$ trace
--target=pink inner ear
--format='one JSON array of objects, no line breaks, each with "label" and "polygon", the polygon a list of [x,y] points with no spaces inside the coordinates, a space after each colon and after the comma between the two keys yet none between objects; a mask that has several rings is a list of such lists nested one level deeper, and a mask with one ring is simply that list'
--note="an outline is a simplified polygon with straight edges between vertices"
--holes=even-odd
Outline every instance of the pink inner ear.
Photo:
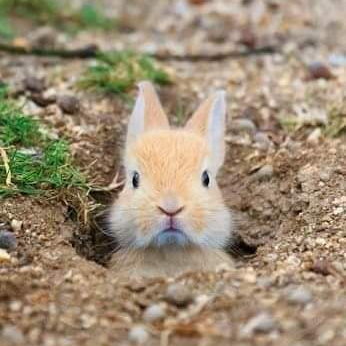
[{"label": "pink inner ear", "polygon": [[145,82],[139,83],[140,93],[144,100],[144,129],[149,130],[155,128],[169,128],[169,123],[166,115],[159,100],[158,96],[153,86],[150,82]]},{"label": "pink inner ear", "polygon": [[211,96],[201,104],[197,110],[192,116],[185,126],[186,129],[196,132],[202,135],[206,135],[207,129],[208,128],[209,116],[212,109],[214,98]]}]

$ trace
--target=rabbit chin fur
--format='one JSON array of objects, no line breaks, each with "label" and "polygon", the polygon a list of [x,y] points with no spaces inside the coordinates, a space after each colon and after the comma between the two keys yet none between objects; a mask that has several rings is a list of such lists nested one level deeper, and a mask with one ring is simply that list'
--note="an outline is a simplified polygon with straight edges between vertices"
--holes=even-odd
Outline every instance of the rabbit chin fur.
[{"label": "rabbit chin fur", "polygon": [[228,254],[221,250],[196,247],[193,246],[181,249],[173,248],[154,248],[125,250],[120,250],[113,255],[110,264],[111,268],[116,272],[119,277],[142,277],[177,276],[190,271],[213,271],[218,268],[223,268],[225,264],[232,267],[232,260]]},{"label": "rabbit chin fur", "polygon": [[[231,236],[232,226],[232,219],[230,211],[224,204],[222,196],[213,174],[210,175],[210,186],[206,188],[202,185],[201,178],[202,172],[208,167],[209,149],[207,144],[202,137],[185,130],[160,130],[150,131],[140,136],[136,142],[127,148],[125,163],[128,178],[124,189],[111,209],[110,218],[110,228],[120,245],[120,249],[113,257],[112,265],[118,270],[123,269],[127,275],[140,275],[147,276],[179,274],[184,271],[195,270],[213,270],[219,263],[230,262],[230,258],[222,250]],[[186,234],[187,244],[176,243],[159,246],[155,240],[164,229],[164,221],[167,217],[160,212],[157,207],[168,194],[176,198],[185,208],[176,218],[180,229]],[[138,171],[140,175],[140,185],[138,189],[133,189],[131,185],[131,171]]]}]

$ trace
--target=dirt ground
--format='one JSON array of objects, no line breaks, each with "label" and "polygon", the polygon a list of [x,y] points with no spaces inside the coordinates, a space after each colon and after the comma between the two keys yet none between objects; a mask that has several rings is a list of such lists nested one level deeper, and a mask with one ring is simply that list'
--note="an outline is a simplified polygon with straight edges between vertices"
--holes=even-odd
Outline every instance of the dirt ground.
[{"label": "dirt ground", "polygon": [[[221,52],[270,45],[277,47],[275,53],[209,61],[167,60],[161,63],[170,73],[174,81],[172,85],[159,88],[159,94],[174,124],[182,120],[176,116],[182,110],[188,116],[207,93],[221,87],[226,89],[229,99],[228,154],[220,179],[226,201],[240,220],[238,230],[247,242],[258,246],[256,256],[236,259],[233,269],[222,268],[216,273],[190,273],[177,278],[162,278],[124,282],[106,264],[110,248],[103,244],[108,240],[95,228],[89,228],[76,218],[69,205],[56,199],[20,196],[0,200],[0,222],[8,224],[14,219],[24,222],[22,228],[14,230],[18,243],[9,262],[0,263],[0,345],[59,345],[130,345],[135,325],[141,325],[143,343],[150,345],[271,345],[290,346],[325,345],[345,346],[346,340],[346,139],[344,130],[333,136],[328,135],[328,128],[335,125],[335,119],[346,127],[346,53],[344,42],[346,35],[346,2],[340,0],[244,1],[154,1],[108,1],[103,1],[126,25],[115,33],[82,33],[62,41],[69,48],[94,43],[105,49],[134,48],[141,51],[167,52],[184,56],[194,54],[214,55]],[[79,98],[82,109],[75,115],[64,114],[57,105],[38,106],[26,90],[21,97],[27,100],[25,107],[70,140],[76,161],[97,185],[106,186],[111,183],[121,164],[120,156],[129,107],[116,97],[77,90],[74,84],[89,61],[10,55],[0,53],[0,78],[19,90],[24,77],[35,75],[45,78],[49,93],[74,95]],[[166,289],[175,282],[186,284],[192,296],[190,304],[182,307],[165,301]],[[161,302],[165,315],[154,323],[144,318],[145,308]],[[283,120],[293,117],[298,121],[293,131]],[[97,194],[96,199],[107,204],[113,195]],[[28,39],[33,39],[35,32],[30,32]]]}]

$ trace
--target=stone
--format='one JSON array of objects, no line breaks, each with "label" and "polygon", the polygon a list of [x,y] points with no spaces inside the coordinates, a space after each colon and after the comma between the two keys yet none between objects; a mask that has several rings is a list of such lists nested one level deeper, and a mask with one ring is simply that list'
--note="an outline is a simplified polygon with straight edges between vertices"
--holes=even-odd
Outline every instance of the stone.
[{"label": "stone", "polygon": [[287,292],[286,296],[286,300],[290,303],[295,304],[299,304],[303,305],[307,304],[311,302],[313,298],[311,292],[307,288],[303,286],[299,286],[299,287],[292,288]]},{"label": "stone", "polygon": [[0,248],[3,249],[10,251],[16,248],[17,244],[17,241],[15,236],[12,232],[6,231],[0,231]]},{"label": "stone", "polygon": [[270,164],[266,164],[264,165],[254,173],[252,175],[252,180],[259,181],[268,180],[272,177],[274,173],[274,169],[272,165]]},{"label": "stone", "polygon": [[161,304],[154,304],[149,306],[145,309],[145,310],[143,314],[143,320],[146,322],[154,322],[160,320],[161,320],[165,317],[166,313],[164,306]]},{"label": "stone", "polygon": [[255,132],[256,128],[255,124],[251,121],[252,120],[242,118],[243,119],[236,119],[232,121],[231,126],[232,131],[239,132],[246,132],[252,134]]},{"label": "stone", "polygon": [[24,83],[25,89],[29,90],[30,92],[39,93],[43,92],[46,87],[45,84],[44,80],[33,76],[29,76],[24,79]]},{"label": "stone", "polygon": [[315,129],[308,135],[307,140],[308,143],[313,145],[317,145],[320,141],[322,134],[321,127],[320,129],[319,127]]},{"label": "stone", "polygon": [[179,307],[183,307],[188,305],[189,304],[193,301],[193,297],[190,291],[188,288],[180,284],[173,284],[169,286],[168,287],[165,296],[166,301],[170,303]]},{"label": "stone", "polygon": [[240,332],[241,337],[242,336],[249,336],[254,334],[255,333],[268,333],[276,329],[277,329],[277,324],[273,317],[268,313],[267,312],[263,312],[251,318],[241,329]]},{"label": "stone", "polygon": [[4,340],[12,344],[19,345],[23,345],[24,343],[24,337],[22,332],[16,326],[12,325],[4,325],[0,334]]},{"label": "stone", "polygon": [[23,222],[15,219],[13,219],[10,224],[11,228],[14,232],[19,232],[22,228]]},{"label": "stone", "polygon": [[254,145],[254,146],[260,150],[266,151],[270,149],[273,145],[273,144],[266,133],[261,132],[257,132],[254,136],[253,138],[255,142]]},{"label": "stone", "polygon": [[0,249],[0,263],[4,263],[9,262],[11,258],[10,257],[10,256],[6,250],[2,249]]},{"label": "stone", "polygon": [[144,344],[148,341],[149,337],[149,334],[145,327],[141,325],[136,325],[129,330],[128,337],[129,341],[138,345],[140,345]]},{"label": "stone", "polygon": [[325,79],[327,80],[335,78],[335,77],[331,71],[328,66],[327,66],[321,62],[317,61],[313,62],[308,65],[308,70],[309,74],[308,79],[312,80],[313,79]]},{"label": "stone", "polygon": [[80,102],[78,98],[74,96],[70,95],[62,95],[58,97],[57,102],[58,105],[62,111],[68,114],[76,114],[80,109]]}]

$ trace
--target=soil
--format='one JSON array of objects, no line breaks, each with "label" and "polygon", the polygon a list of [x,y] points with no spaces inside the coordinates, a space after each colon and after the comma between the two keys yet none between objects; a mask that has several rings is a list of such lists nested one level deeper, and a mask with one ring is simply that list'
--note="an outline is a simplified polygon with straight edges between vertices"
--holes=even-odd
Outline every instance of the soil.
[{"label": "soil", "polygon": [[[227,203],[237,216],[239,234],[250,244],[258,246],[255,256],[235,259],[234,268],[221,268],[213,273],[191,272],[177,278],[162,278],[121,281],[107,265],[113,242],[94,225],[86,222],[91,215],[76,215],[74,205],[62,200],[39,197],[18,196],[0,200],[0,221],[7,225],[14,219],[24,223],[14,231],[18,244],[7,262],[0,263],[0,345],[130,345],[129,330],[141,324],[150,338],[143,343],[150,345],[327,345],[344,346],[346,341],[346,137],[342,131],[333,137],[327,135],[333,110],[343,120],[345,115],[346,52],[344,47],[346,4],[342,1],[231,1],[156,1],[154,9],[151,1],[135,1],[129,6],[127,1],[105,1],[111,13],[118,14],[122,24],[116,33],[81,33],[71,38],[60,32],[67,48],[96,43],[106,49],[132,48],[185,55],[194,54],[210,55],[232,49],[239,50],[269,44],[280,48],[277,53],[209,61],[164,61],[161,66],[168,69],[174,81],[172,85],[159,88],[161,99],[174,124],[181,123],[181,109],[187,117],[206,94],[217,88],[225,88],[229,97],[229,130],[227,136],[227,158],[219,180]],[[70,140],[76,162],[97,186],[108,186],[121,169],[121,151],[130,107],[116,96],[98,94],[77,90],[75,82],[90,61],[13,56],[2,53],[0,57],[0,78],[13,86],[25,103],[25,108]],[[54,103],[42,107],[33,102],[31,93],[22,87],[24,78],[32,75],[45,78],[45,92],[57,95],[75,95],[81,105],[75,114],[66,114]],[[177,306],[165,300],[166,288],[174,283],[184,283],[194,297],[188,306]],[[164,318],[150,323],[142,317],[146,308],[160,301],[165,309]],[[99,192],[93,196],[101,204],[107,205],[116,196],[117,190],[111,193]],[[298,118],[298,126],[293,130],[283,125],[282,117]],[[86,205],[92,215],[102,209]],[[324,71],[316,73],[316,63],[322,64]]]}]

